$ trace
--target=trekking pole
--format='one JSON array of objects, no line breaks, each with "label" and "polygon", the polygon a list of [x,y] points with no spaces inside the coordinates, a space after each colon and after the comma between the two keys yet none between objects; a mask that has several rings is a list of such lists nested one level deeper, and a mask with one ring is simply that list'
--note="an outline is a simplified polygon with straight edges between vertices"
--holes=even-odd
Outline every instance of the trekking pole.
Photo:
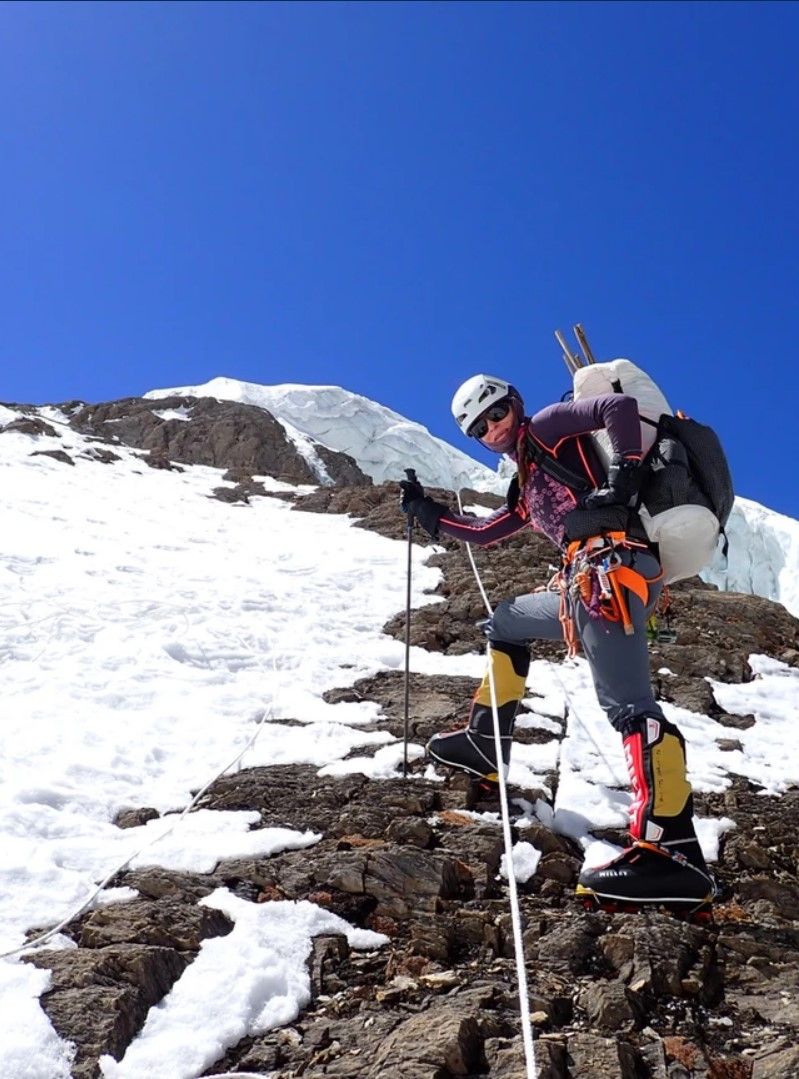
[{"label": "trekking pole", "polygon": [[589,365],[597,363],[588,341],[582,324],[577,323],[573,328],[576,337],[587,362]]},{"label": "trekking pole", "polygon": [[583,366],[579,357],[572,352],[562,332],[556,328],[554,335],[563,352],[563,358],[570,375],[574,375],[579,368]]},{"label": "trekking pole", "polygon": [[[407,516],[407,580],[405,634],[405,671],[404,694],[404,742],[403,765],[403,778],[407,778],[408,770],[409,711],[410,626],[412,561],[413,516],[410,512]],[[418,482],[416,474],[414,469],[406,469],[406,475],[409,481],[414,483]]]}]

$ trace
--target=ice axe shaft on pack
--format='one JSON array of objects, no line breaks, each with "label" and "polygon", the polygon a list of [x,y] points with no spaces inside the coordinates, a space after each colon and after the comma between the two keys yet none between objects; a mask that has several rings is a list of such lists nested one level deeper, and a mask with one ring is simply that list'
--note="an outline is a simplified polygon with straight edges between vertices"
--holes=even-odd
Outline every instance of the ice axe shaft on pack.
[{"label": "ice axe shaft on pack", "polygon": [[580,359],[571,349],[565,338],[564,334],[558,328],[554,332],[555,337],[563,352],[563,358],[569,372],[573,376],[583,365]]},{"label": "ice axe shaft on pack", "polygon": [[582,354],[582,358],[578,353],[572,351],[562,331],[556,329],[554,335],[563,352],[563,358],[569,371],[572,376],[582,367],[595,364],[596,360],[587,338],[583,325],[579,323],[574,325],[573,330]]},{"label": "ice axe shaft on pack", "polygon": [[595,358],[582,325],[578,323],[574,325],[573,330],[586,361],[589,365],[597,363]]}]

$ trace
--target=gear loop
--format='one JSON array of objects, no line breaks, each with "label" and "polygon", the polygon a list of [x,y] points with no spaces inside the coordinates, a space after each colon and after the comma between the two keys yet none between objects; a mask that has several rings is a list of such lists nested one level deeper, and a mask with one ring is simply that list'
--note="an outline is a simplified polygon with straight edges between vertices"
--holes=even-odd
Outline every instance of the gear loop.
[{"label": "gear loop", "polygon": [[576,655],[579,645],[574,623],[573,611],[576,604],[581,603],[591,619],[623,624],[625,635],[634,633],[627,596],[631,591],[645,606],[649,603],[650,587],[658,578],[649,579],[626,563],[622,555],[623,550],[631,552],[631,557],[646,545],[628,536],[625,532],[611,531],[571,542],[566,549],[557,579],[561,595],[561,607],[560,618],[569,657]]}]

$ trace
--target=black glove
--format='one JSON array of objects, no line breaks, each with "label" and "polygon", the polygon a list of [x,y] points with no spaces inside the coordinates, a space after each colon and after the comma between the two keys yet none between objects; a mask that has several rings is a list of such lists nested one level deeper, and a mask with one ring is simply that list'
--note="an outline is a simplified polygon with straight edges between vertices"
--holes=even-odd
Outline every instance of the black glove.
[{"label": "black glove", "polygon": [[641,482],[641,471],[639,458],[617,456],[612,459],[604,486],[594,490],[582,498],[582,507],[586,509],[595,509],[601,507],[614,505],[627,506],[638,492]]},{"label": "black glove", "polygon": [[400,481],[399,485],[401,489],[401,510],[408,515],[411,511],[411,504],[416,501],[421,500],[425,498],[424,488],[417,480],[406,479]]},{"label": "black glove", "polygon": [[629,511],[626,507],[618,505],[609,505],[603,507],[590,509],[580,508],[575,508],[564,515],[563,520],[564,534],[566,541],[586,540],[609,531],[626,531],[629,525]]},{"label": "black glove", "polygon": [[418,481],[408,479],[400,481],[401,495],[401,510],[411,518],[415,518],[433,539],[437,537],[439,520],[443,513],[448,512],[448,508],[423,493],[424,489]]}]

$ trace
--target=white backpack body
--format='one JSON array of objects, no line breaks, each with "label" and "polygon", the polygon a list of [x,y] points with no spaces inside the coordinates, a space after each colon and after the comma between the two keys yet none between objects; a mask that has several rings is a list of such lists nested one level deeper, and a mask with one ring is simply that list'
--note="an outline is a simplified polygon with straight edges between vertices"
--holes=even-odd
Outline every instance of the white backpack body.
[{"label": "white backpack body", "polygon": [[[707,505],[685,502],[660,509],[653,499],[651,513],[645,503],[647,487],[646,481],[638,511],[649,539],[658,544],[666,584],[693,576],[707,566],[713,558],[722,528],[721,521]],[[577,369],[574,374],[574,398],[579,399],[619,392],[635,398],[642,418],[641,429],[642,449],[645,457],[652,450],[659,437],[658,424],[661,416],[675,415],[662,391],[646,372],[627,359],[618,359],[608,362],[591,364]],[[606,431],[602,430],[591,435],[606,468],[613,452]],[[648,467],[654,473],[668,466],[656,457]]]}]

